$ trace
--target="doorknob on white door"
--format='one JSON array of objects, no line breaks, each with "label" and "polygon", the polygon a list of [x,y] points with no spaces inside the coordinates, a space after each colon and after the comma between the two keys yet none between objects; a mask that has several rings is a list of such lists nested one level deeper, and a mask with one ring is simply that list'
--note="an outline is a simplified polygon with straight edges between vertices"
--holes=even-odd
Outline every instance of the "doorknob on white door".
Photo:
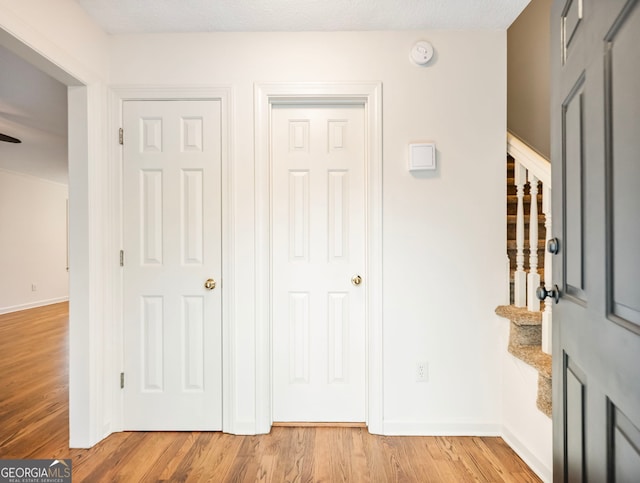
[{"label": "doorknob on white door", "polygon": [[354,275],[351,280],[354,286],[359,286],[362,282],[362,277],[359,275]]},{"label": "doorknob on white door", "polygon": [[216,281],[210,278],[205,281],[204,286],[207,290],[213,290],[216,286]]},{"label": "doorknob on white door", "polygon": [[548,297],[552,298],[557,305],[558,301],[559,303],[560,293],[558,286],[555,284],[551,290],[547,290],[544,285],[540,285],[536,291],[536,296],[540,301],[544,301]]}]

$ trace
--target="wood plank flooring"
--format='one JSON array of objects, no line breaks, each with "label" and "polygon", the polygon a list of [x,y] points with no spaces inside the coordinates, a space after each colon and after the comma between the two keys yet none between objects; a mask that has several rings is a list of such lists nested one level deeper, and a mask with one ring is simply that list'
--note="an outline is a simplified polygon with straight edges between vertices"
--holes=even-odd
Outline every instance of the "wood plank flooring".
[{"label": "wood plank flooring", "polygon": [[484,437],[386,437],[370,435],[364,427],[274,427],[269,435],[237,436],[214,432],[127,432],[113,434],[89,450],[68,449],[68,307],[65,303],[15,313],[0,315],[0,459],[19,458],[72,458],[74,482],[172,482],[195,481],[226,482],[534,482],[541,481],[500,438]]}]

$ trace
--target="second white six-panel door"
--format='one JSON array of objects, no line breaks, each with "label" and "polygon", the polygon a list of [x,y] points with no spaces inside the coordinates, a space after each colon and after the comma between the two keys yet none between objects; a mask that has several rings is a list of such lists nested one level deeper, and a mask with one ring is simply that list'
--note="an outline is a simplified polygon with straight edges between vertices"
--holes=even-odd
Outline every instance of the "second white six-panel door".
[{"label": "second white six-panel door", "polygon": [[306,106],[274,106],[272,112],[272,346],[273,368],[273,421],[278,422],[365,422],[365,416],[365,254],[365,156],[364,105],[336,106],[310,105]]}]

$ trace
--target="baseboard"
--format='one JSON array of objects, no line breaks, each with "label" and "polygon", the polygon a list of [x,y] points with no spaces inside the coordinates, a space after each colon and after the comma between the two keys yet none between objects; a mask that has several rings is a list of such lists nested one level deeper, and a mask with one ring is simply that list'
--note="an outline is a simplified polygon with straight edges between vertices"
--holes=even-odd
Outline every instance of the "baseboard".
[{"label": "baseboard", "polygon": [[0,315],[30,309],[63,302],[67,302],[69,299],[68,295],[67,297],[62,297],[44,300],[32,302],[24,304],[6,307],[0,307]]},{"label": "baseboard", "polygon": [[463,423],[459,422],[445,423],[403,422],[395,421],[384,421],[383,426],[383,434],[390,436],[501,436],[501,425],[493,423]]},{"label": "baseboard", "polygon": [[502,429],[501,435],[503,439],[513,450],[531,469],[535,473],[546,483],[552,481],[552,469],[543,463],[540,459],[527,449],[526,445],[521,442],[510,430],[503,426]]}]

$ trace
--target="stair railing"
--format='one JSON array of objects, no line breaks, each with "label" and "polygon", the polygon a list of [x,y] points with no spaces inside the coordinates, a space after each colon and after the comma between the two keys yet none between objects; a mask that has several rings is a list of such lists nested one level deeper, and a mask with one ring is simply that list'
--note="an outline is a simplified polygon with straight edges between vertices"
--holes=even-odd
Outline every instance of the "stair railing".
[{"label": "stair railing", "polygon": [[[548,239],[552,231],[551,196],[551,167],[550,162],[510,132],[507,132],[507,152],[515,159],[514,183],[516,187],[517,204],[516,227],[516,270],[514,276],[514,305],[518,307],[526,307],[530,311],[540,311],[540,302],[536,296],[536,290],[540,284],[540,276],[538,272],[538,250],[545,246],[540,247],[538,238],[538,210],[537,195],[539,191],[538,185],[541,184],[542,202],[542,212],[545,218],[545,228]],[[542,350],[547,353],[551,353],[552,302],[548,301],[545,305],[542,317]],[[531,200],[529,218],[529,271],[525,271],[524,241],[525,236],[524,193],[528,182]],[[544,282],[546,288],[550,288],[552,284],[552,257],[545,249],[544,268]]]}]

